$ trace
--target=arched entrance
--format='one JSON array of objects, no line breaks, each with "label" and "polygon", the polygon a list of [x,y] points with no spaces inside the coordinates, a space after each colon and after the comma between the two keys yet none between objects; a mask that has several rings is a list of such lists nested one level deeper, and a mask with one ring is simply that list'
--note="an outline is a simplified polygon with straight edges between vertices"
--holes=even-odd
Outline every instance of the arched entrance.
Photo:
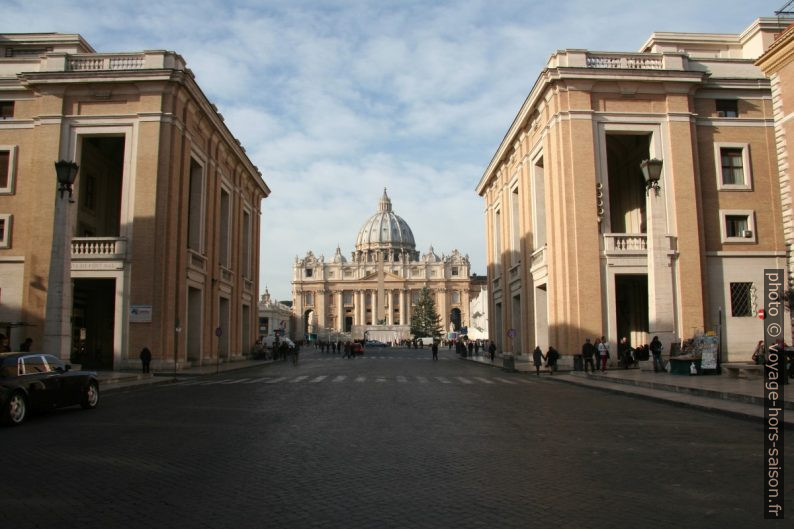
[{"label": "arched entrance", "polygon": [[305,339],[308,341],[312,341],[316,340],[316,316],[314,310],[310,309],[305,311],[303,321],[303,325],[305,332]]},{"label": "arched entrance", "polygon": [[453,330],[456,332],[460,331],[461,327],[461,310],[457,308],[453,308],[450,314],[450,320],[453,326]]}]

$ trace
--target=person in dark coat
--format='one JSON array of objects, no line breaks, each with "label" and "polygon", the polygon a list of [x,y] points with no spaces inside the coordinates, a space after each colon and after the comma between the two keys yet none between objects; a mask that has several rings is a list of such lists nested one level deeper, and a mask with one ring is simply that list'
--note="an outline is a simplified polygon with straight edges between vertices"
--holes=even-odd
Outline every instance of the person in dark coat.
[{"label": "person in dark coat", "polygon": [[20,343],[20,351],[25,352],[30,352],[33,341],[32,338],[28,337],[21,345]]},{"label": "person in dark coat", "polygon": [[152,356],[151,351],[147,347],[143,347],[141,351],[139,356],[142,363],[142,373],[150,373],[150,364]]},{"label": "person in dark coat", "polygon": [[594,356],[598,353],[595,347],[591,342],[588,337],[582,347],[582,356],[584,360],[584,370],[586,374],[588,371],[588,366],[590,366],[590,372],[593,373],[596,371],[594,360]]},{"label": "person in dark coat", "polygon": [[653,360],[654,372],[665,371],[664,366],[662,362],[662,344],[657,335],[654,337],[649,347]]},{"label": "person in dark coat", "polygon": [[556,371],[557,367],[557,361],[560,355],[556,349],[551,346],[550,345],[546,355],[547,366],[548,366],[550,370],[550,374],[552,374]]},{"label": "person in dark coat", "polygon": [[541,348],[538,345],[533,351],[533,363],[536,369],[536,373],[538,377],[539,375],[543,360],[543,354]]},{"label": "person in dark coat", "polygon": [[490,357],[490,361],[493,362],[495,357],[496,350],[496,346],[494,342],[492,340],[491,342],[488,349]]},{"label": "person in dark coat", "polygon": [[434,340],[432,346],[432,357],[433,361],[438,360],[438,342]]}]

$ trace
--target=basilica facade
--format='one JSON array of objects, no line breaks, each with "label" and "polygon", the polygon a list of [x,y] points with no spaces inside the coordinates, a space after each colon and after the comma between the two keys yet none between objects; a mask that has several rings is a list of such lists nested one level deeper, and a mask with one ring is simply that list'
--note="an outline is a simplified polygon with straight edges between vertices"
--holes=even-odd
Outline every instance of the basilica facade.
[{"label": "basilica facade", "polygon": [[444,332],[465,330],[470,318],[469,309],[471,283],[469,258],[455,249],[448,255],[437,256],[432,246],[423,255],[417,250],[412,230],[403,218],[393,212],[391,201],[385,189],[376,212],[366,220],[357,235],[355,249],[348,260],[338,247],[330,261],[309,251],[303,259],[296,257],[293,267],[293,310],[297,317],[296,339],[335,339],[340,336],[356,339],[368,338],[389,341],[409,338],[412,309],[419,299],[422,289],[426,287],[432,292]]}]

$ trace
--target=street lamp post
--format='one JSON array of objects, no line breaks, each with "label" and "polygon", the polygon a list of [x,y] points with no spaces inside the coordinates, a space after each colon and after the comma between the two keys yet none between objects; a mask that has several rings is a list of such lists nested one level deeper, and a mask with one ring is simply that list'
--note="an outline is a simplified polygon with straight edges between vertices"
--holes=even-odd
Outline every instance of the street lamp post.
[{"label": "street lamp post", "polygon": [[[72,203],[72,189],[79,167],[75,162],[62,160],[55,163],[58,191],[55,201],[53,225],[53,234],[47,292],[46,310],[43,339],[43,351],[56,355],[67,363],[70,359],[71,345],[72,287],[71,282],[71,219],[68,206]],[[64,192],[68,192],[68,198],[64,200]]]}]

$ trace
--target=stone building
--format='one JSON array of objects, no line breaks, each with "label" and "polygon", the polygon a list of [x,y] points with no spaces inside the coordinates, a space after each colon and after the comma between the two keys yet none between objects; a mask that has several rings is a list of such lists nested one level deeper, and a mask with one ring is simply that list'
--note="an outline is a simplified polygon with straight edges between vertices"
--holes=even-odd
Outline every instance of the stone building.
[{"label": "stone building", "polygon": [[261,337],[271,336],[278,332],[282,336],[294,337],[293,326],[294,316],[290,307],[283,303],[273,300],[269,292],[266,288],[258,304],[259,324],[258,336]]},{"label": "stone building", "polygon": [[394,212],[385,189],[376,213],[369,217],[358,232],[355,248],[349,261],[338,247],[330,261],[309,251],[304,258],[296,257],[293,268],[293,310],[297,317],[296,337],[323,339],[341,333],[360,340],[366,331],[368,338],[388,341],[409,338],[411,311],[424,287],[429,288],[435,297],[436,306],[444,331],[456,331],[469,322],[470,270],[469,258],[454,250],[448,255],[438,256],[431,246],[424,255],[417,251],[412,231],[407,222]]},{"label": "stone building", "polygon": [[[775,128],[775,132],[783,232],[788,258],[789,290],[793,287],[792,282],[794,275],[794,198],[794,182],[791,169],[794,159],[794,25],[790,25],[768,48],[756,63],[771,80],[772,105]],[[788,334],[787,343],[794,343],[794,336]],[[794,318],[794,311],[789,311],[788,318]]]},{"label": "stone building", "polygon": [[[615,352],[618,338],[626,335],[635,347],[659,335],[666,348],[703,331],[721,335],[723,360],[747,360],[763,329],[757,316],[764,268],[783,268],[786,263],[771,86],[754,62],[790,21],[762,17],[740,34],[653,33],[637,53],[562,49],[552,54],[475,189],[485,202],[489,284],[491,339],[520,353],[553,345],[567,356],[579,350],[586,337],[606,336]],[[645,159],[662,161],[659,182],[647,186],[640,166]],[[508,328],[518,330],[512,344],[506,341]]]},{"label": "stone building", "polygon": [[[139,365],[138,353],[144,345],[153,352],[153,369],[182,367],[230,359],[247,353],[256,336],[259,256],[260,203],[270,192],[259,172],[197,84],[181,55],[168,51],[97,53],[79,34],[0,34],[0,322],[26,325],[11,332],[13,345],[29,334],[34,340],[34,350],[43,347],[46,320],[61,318],[72,326],[65,332],[71,340],[60,354],[95,368],[118,369]],[[75,161],[79,168],[70,199],[58,197],[54,161]],[[58,299],[55,276],[64,262],[63,300],[73,299],[52,316],[44,308]],[[65,241],[63,255],[54,259],[57,241]],[[64,222],[53,221],[59,208],[65,208]]]}]

